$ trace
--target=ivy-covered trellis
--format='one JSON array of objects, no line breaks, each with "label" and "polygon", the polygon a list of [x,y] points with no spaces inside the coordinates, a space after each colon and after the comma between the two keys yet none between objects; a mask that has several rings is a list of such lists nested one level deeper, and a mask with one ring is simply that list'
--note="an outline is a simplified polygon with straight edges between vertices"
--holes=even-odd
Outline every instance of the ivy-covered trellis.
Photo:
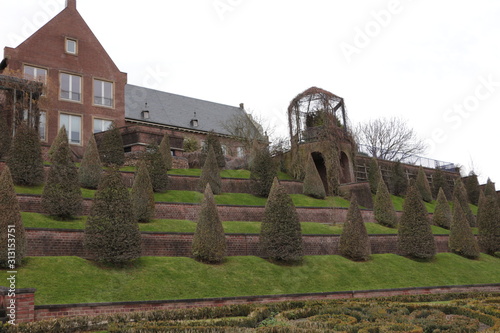
[{"label": "ivy-covered trellis", "polygon": [[10,131],[12,135],[21,122],[26,122],[29,126],[38,130],[40,119],[40,109],[39,102],[43,92],[43,83],[26,79],[12,75],[0,75],[0,115]]},{"label": "ivy-covered trellis", "polygon": [[350,163],[354,160],[355,142],[348,128],[348,121],[344,102],[342,98],[320,88],[312,87],[298,95],[291,101],[288,110],[288,114],[291,144],[291,162],[288,169],[298,179],[303,178],[308,154],[312,154],[316,160],[321,159],[321,164],[325,169],[322,176],[326,191],[330,195],[339,194],[339,185],[345,179],[349,179],[349,175],[343,175],[349,172],[349,167],[343,164]]}]

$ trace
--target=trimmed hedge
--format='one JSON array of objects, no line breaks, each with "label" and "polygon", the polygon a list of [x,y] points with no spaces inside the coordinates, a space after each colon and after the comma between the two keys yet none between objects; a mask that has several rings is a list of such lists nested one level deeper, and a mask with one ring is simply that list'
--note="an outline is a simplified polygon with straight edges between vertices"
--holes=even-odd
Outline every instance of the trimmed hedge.
[{"label": "trimmed hedge", "polygon": [[155,209],[155,201],[153,188],[146,164],[142,159],[137,167],[131,192],[131,200],[134,219],[139,222],[149,222],[154,217]]},{"label": "trimmed hedge", "polygon": [[470,259],[477,259],[480,254],[479,247],[470,227],[467,221],[464,213],[456,198],[454,199],[453,219],[451,225],[448,245],[452,253],[454,253]]},{"label": "trimmed hedge", "polygon": [[416,184],[420,194],[423,201],[427,202],[431,202],[433,198],[432,195],[429,183],[426,175],[422,166],[420,166],[418,170],[418,172],[416,180]]},{"label": "trimmed hedge", "polygon": [[199,180],[198,191],[202,192],[206,191],[207,184],[209,184],[212,192],[216,195],[221,194],[222,182],[221,183],[220,170],[217,161],[215,153],[213,147],[209,147],[208,154],[202,169],[201,175]]},{"label": "trimmed hedge", "polygon": [[398,224],[398,220],[391,197],[387,188],[384,181],[379,181],[376,195],[374,201],[374,214],[375,220],[380,224],[392,228],[397,228]]},{"label": "trimmed hedge", "polygon": [[303,194],[315,198],[319,199],[323,199],[326,197],[326,193],[325,188],[318,171],[314,162],[311,155],[309,155],[306,165],[305,177],[303,183]]},{"label": "trimmed hedge", "polygon": [[403,212],[400,221],[398,232],[398,243],[401,254],[412,258],[428,260],[433,258],[436,253],[436,246],[427,211],[422,201],[416,185],[412,182],[409,187],[406,199],[403,206]]},{"label": "trimmed hedge", "polygon": [[442,188],[440,188],[437,196],[437,200],[436,207],[434,212],[432,221],[434,225],[447,229],[450,229],[451,224],[452,220],[452,213],[448,201],[444,192]]},{"label": "trimmed hedge", "polygon": [[84,233],[84,247],[94,260],[114,264],[122,264],[126,262],[141,257],[141,236],[137,222],[134,219],[129,191],[124,185],[121,174],[115,169],[110,169],[103,177],[95,196],[89,217],[88,217]]},{"label": "trimmed hedge", "polygon": [[[25,231],[21,217],[19,204],[16,195],[9,167],[6,165],[0,176],[0,249],[0,267],[12,270],[21,265],[22,259],[24,258],[26,247],[26,238]],[[11,250],[15,252],[13,259],[9,252]],[[12,240],[14,240],[14,248],[11,248]]]},{"label": "trimmed hedge", "polygon": [[290,197],[286,192],[285,188],[279,184],[278,178],[275,178],[265,207],[264,218],[261,225],[261,231],[259,241],[259,246],[262,256],[278,262],[293,263],[301,261],[303,256],[303,248],[301,232],[301,227],[296,209]]},{"label": "trimmed hedge", "polygon": [[102,176],[102,164],[99,155],[99,153],[95,139],[94,135],[91,135],[89,140],[82,160],[78,172],[80,185],[84,188],[92,189],[96,189],[98,186]]},{"label": "trimmed hedge", "polygon": [[192,246],[192,253],[194,258],[199,261],[207,263],[212,263],[216,264],[224,261],[226,254],[226,242],[224,230],[217,210],[217,206],[209,183],[207,183],[197,223],[196,230],[193,237]]},{"label": "trimmed hedge", "polygon": [[341,255],[355,261],[364,261],[368,260],[371,254],[371,247],[369,237],[360,211],[358,205],[357,199],[354,194],[351,199],[351,204],[348,211],[346,220],[344,224],[343,230],[339,240],[339,250]]}]

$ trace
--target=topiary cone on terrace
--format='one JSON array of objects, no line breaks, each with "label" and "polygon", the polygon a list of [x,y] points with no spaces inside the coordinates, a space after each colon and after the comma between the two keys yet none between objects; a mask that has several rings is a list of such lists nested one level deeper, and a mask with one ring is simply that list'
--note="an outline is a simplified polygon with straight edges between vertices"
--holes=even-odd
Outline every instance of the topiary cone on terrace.
[{"label": "topiary cone on terrace", "polygon": [[154,217],[155,209],[155,201],[153,188],[147,167],[144,161],[142,159],[138,164],[131,192],[131,196],[132,208],[135,220],[139,222],[149,222]]},{"label": "topiary cone on terrace", "polygon": [[382,178],[380,168],[379,166],[376,158],[372,158],[369,163],[368,178],[369,183],[371,192],[375,195],[377,193],[378,185]]},{"label": "topiary cone on terrace", "polygon": [[326,196],[325,188],[318,171],[311,155],[309,155],[306,165],[305,177],[303,183],[303,194],[315,198],[320,199],[324,199]]},{"label": "topiary cone on terrace", "polygon": [[467,193],[464,185],[461,179],[459,177],[455,182],[455,184],[453,194],[453,198],[458,200],[458,201],[462,208],[468,222],[471,227],[475,227],[476,225],[476,219],[472,212],[472,211],[469,205]]},{"label": "topiary cone on terrace", "polygon": [[165,165],[168,170],[172,169],[172,157],[171,152],[170,139],[168,133],[166,132],[159,146],[159,149],[162,155]]},{"label": "topiary cone on terrace", "polygon": [[375,220],[380,224],[392,228],[397,228],[398,223],[398,219],[394,208],[390,194],[383,180],[379,181],[377,190],[374,201],[374,212]]},{"label": "topiary cone on terrace", "polygon": [[341,255],[355,261],[364,261],[369,260],[371,253],[371,249],[369,237],[360,211],[358,205],[356,195],[353,194],[347,216],[339,242],[339,251]]},{"label": "topiary cone on terrace", "polygon": [[282,185],[280,185],[278,179],[275,178],[266,204],[264,216],[261,226],[261,231],[259,241],[259,246],[262,256],[271,260],[284,263],[294,263],[301,262],[303,255],[303,249],[301,227],[296,209],[290,197]]},{"label": "topiary cone on terrace", "polygon": [[198,188],[201,193],[206,189],[206,185],[209,184],[213,194],[217,195],[221,193],[222,185],[219,166],[218,167],[216,156],[213,147],[209,147],[207,157],[203,166],[199,182]]},{"label": "topiary cone on terrace", "polygon": [[62,138],[57,146],[54,146],[53,154],[51,158],[52,163],[49,170],[46,183],[43,189],[41,203],[44,210],[47,214],[63,219],[70,219],[80,214],[82,209],[82,201],[83,203],[78,175],[78,171],[71,158],[72,153],[68,143],[68,139],[64,125],[60,130],[58,135]]},{"label": "topiary cone on terrace", "polygon": [[405,256],[416,259],[429,260],[435,256],[436,252],[436,247],[427,211],[422,201],[415,184],[411,181],[403,207],[403,212],[400,220],[398,232],[398,244],[400,253]]},{"label": "topiary cone on terrace", "polygon": [[90,214],[87,221],[84,233],[84,246],[89,256],[96,261],[115,264],[122,264],[141,256],[141,246],[142,240],[138,225],[134,218],[129,192],[123,182],[121,174],[116,168],[112,168],[105,173],[96,192]]},{"label": "topiary cone on terrace", "polygon": [[479,245],[481,251],[490,255],[495,255],[495,253],[500,251],[500,208],[497,201],[496,194],[491,195],[482,195],[479,202],[477,221],[479,232]]},{"label": "topiary cone on terrace", "polygon": [[480,254],[479,247],[474,235],[466,219],[466,217],[461,206],[455,197],[453,212],[453,218],[450,230],[449,241],[448,245],[452,253],[454,253],[470,259],[477,259]]},{"label": "topiary cone on terrace", "polygon": [[207,263],[212,263],[216,264],[224,261],[226,253],[226,242],[224,230],[218,214],[217,207],[210,185],[207,183],[204,193],[204,197],[201,206],[197,223],[197,227],[192,242],[192,253],[194,258],[199,261]]},{"label": "topiary cone on terrace", "polygon": [[423,201],[427,202],[431,202],[433,198],[432,199],[432,194],[428,180],[426,175],[422,166],[420,166],[418,170],[418,172],[416,180],[416,184]]},{"label": "topiary cone on terrace", "polygon": [[436,207],[433,216],[432,220],[433,224],[442,228],[449,229],[451,225],[452,219],[452,213],[448,201],[444,192],[442,188],[440,188],[438,194]]},{"label": "topiary cone on terrace", "polygon": [[[25,255],[26,247],[26,239],[25,230],[20,213],[20,209],[10,171],[9,167],[6,165],[0,175],[0,227],[2,231],[0,234],[0,248],[2,249],[0,252],[0,267],[13,270],[20,266]],[[12,240],[15,240],[15,251],[14,258],[9,258],[9,244],[12,244]]]},{"label": "topiary cone on terrace", "polygon": [[85,188],[91,189],[95,189],[98,187],[100,180],[102,176],[102,164],[100,160],[99,154],[94,136],[91,135],[78,171],[79,181],[81,186]]}]

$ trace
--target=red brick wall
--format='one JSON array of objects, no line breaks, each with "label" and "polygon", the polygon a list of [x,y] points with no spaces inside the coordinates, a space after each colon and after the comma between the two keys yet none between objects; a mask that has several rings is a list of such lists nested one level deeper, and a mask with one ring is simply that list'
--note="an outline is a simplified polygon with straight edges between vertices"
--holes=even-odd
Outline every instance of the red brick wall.
[{"label": "red brick wall", "polygon": [[[75,8],[68,7],[16,48],[5,48],[5,55],[9,60],[8,70],[22,71],[24,64],[48,69],[48,102],[42,102],[42,107],[47,113],[48,143],[50,144],[57,135],[59,123],[59,112],[72,113],[82,115],[83,125],[82,145],[72,145],[72,149],[79,155],[83,156],[83,149],[93,132],[93,117],[115,120],[119,126],[125,125],[124,89],[127,79],[127,75],[119,70]],[[82,76],[82,103],[59,100],[59,76],[61,71]],[[106,80],[114,83],[114,108],[93,106],[93,78]],[[78,55],[73,55],[65,52],[65,37],[78,40]]]},{"label": "red brick wall", "polygon": [[[34,299],[35,289],[14,289],[15,297],[13,298],[9,297],[9,294],[13,291],[5,287],[0,287],[0,308],[5,309],[8,321],[12,320],[14,324],[30,322],[34,321],[35,319]],[[11,307],[10,299],[15,299],[15,306],[10,309],[7,307]]]},{"label": "red brick wall", "polygon": [[[37,229],[27,228],[27,256],[71,256],[88,257],[83,247],[83,231],[75,230]],[[143,241],[142,256],[173,256],[190,257],[193,233],[159,233],[143,232],[142,237]],[[304,255],[339,255],[338,249],[339,235],[303,235]],[[259,234],[226,234],[228,256],[259,256],[258,246]],[[373,254],[390,253],[398,253],[397,240],[397,235],[371,235],[370,240]],[[448,235],[439,235],[434,238],[439,252],[448,252]]]},{"label": "red brick wall", "polygon": [[288,295],[274,295],[218,298],[187,300],[157,301],[131,302],[100,303],[58,305],[43,305],[34,307],[35,316],[35,320],[41,320],[60,317],[73,316],[91,316],[122,313],[138,312],[159,310],[179,309],[197,307],[202,307],[225,306],[239,304],[263,304],[288,301],[324,300],[333,299],[369,298],[376,297],[387,297],[401,295],[418,295],[475,292],[500,292],[500,284],[486,284],[484,285],[462,286],[445,286],[433,287],[388,289],[380,290],[358,291],[331,292]]},{"label": "red brick wall", "polygon": [[[343,208],[327,208],[305,207],[297,207],[297,211],[301,222],[336,223],[343,223],[347,215],[347,209]],[[160,219],[169,219],[196,220],[198,215],[199,205],[188,203],[170,203],[156,202],[156,209],[155,218]],[[224,205],[218,205],[218,211],[222,221],[262,221],[264,214],[264,206],[246,206]],[[17,197],[20,205],[21,211],[28,212],[43,213],[41,206],[41,197],[37,195],[18,194]],[[365,222],[375,222],[373,211],[369,210],[360,210]],[[84,199],[82,215],[89,215],[92,199]],[[400,215],[401,211],[396,213]]]}]

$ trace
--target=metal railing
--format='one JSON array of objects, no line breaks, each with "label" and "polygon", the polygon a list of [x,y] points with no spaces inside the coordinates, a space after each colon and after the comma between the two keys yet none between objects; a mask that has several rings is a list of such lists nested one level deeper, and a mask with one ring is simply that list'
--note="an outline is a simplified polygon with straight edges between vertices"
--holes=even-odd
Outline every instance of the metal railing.
[{"label": "metal railing", "polygon": [[[411,155],[407,156],[398,152],[394,152],[394,155],[391,151],[391,155],[396,157],[391,161],[396,161],[398,160],[402,163],[410,164],[424,167],[429,168],[439,169],[447,171],[456,172],[458,171],[458,167],[454,163],[441,161],[420,156],[416,155]],[[358,154],[365,155],[371,157],[373,157],[371,152],[372,150],[370,146],[362,145],[358,145]],[[381,150],[380,148],[376,150]]]}]

